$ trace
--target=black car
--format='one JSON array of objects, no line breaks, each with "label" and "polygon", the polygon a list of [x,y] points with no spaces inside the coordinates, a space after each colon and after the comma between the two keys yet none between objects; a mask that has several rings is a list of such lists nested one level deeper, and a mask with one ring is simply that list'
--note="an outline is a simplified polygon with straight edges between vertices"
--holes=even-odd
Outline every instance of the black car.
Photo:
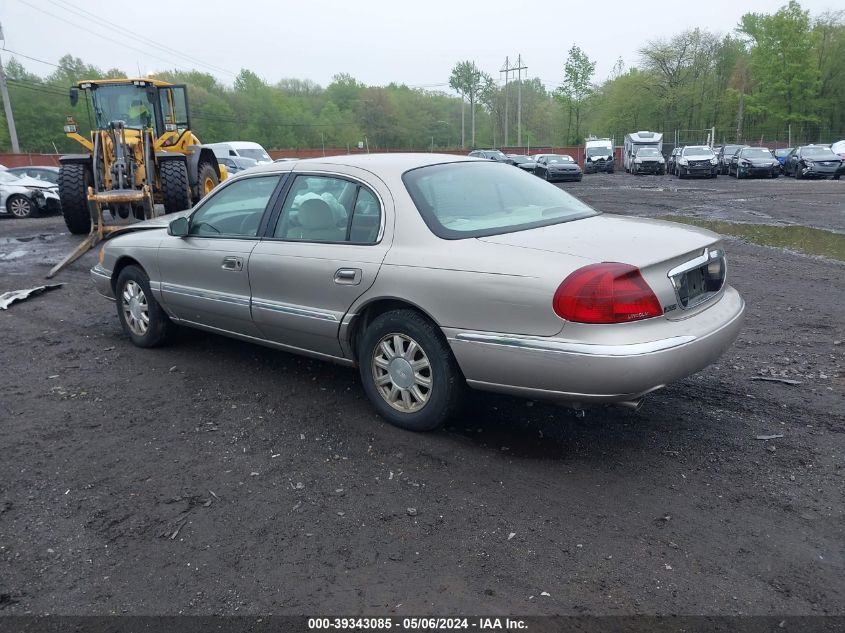
[{"label": "black car", "polygon": [[797,179],[806,178],[824,178],[831,177],[836,178],[837,174],[841,176],[842,159],[827,146],[817,145],[809,145],[796,148],[787,156],[784,166],[784,174],[793,176]]},{"label": "black car", "polygon": [[534,174],[548,181],[582,181],[582,170],[573,158],[568,155],[563,155],[547,154],[540,157],[537,161]]},{"label": "black car", "polygon": [[777,178],[781,172],[780,163],[771,151],[764,147],[745,147],[735,153],[729,164],[728,175],[734,175],[738,179],[759,176],[763,176],[771,178]]},{"label": "black car", "polygon": [[748,145],[733,144],[731,145],[726,145],[720,148],[717,154],[719,173],[726,175],[729,173],[729,166],[732,158],[737,151],[747,146]]},{"label": "black car", "polygon": [[509,154],[508,157],[512,159],[517,167],[533,174],[536,166],[536,162],[531,158],[529,156],[513,154]]},{"label": "black car", "polygon": [[685,146],[676,157],[675,170],[677,177],[682,179],[691,176],[701,176],[709,178],[716,178],[719,170],[717,157],[709,146]]},{"label": "black car", "polygon": [[516,164],[514,160],[499,150],[492,149],[490,150],[474,150],[468,154],[469,156],[479,158],[487,159],[512,165]]},{"label": "black car", "polygon": [[50,166],[30,166],[26,167],[14,167],[7,170],[10,173],[20,177],[26,176],[54,184],[58,184],[59,168]]}]

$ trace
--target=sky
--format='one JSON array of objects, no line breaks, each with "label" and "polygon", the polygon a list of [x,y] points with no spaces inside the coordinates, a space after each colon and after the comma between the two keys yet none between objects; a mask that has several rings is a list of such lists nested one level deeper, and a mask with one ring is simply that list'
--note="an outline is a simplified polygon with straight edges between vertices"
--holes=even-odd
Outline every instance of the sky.
[{"label": "sky", "polygon": [[[405,84],[409,86],[451,92],[447,82],[453,66],[461,60],[474,60],[478,67],[503,83],[506,56],[512,65],[520,54],[529,77],[537,77],[551,90],[562,82],[564,61],[571,46],[578,45],[596,64],[595,82],[608,78],[618,57],[628,68],[638,64],[637,50],[652,39],[667,39],[685,29],[698,27],[722,34],[731,33],[745,12],[774,13],[787,0],[713,0],[673,3],[652,0],[622,1],[536,0],[532,2],[489,0],[296,0],[146,0],[136,3],[119,3],[112,0],[0,0],[0,19],[5,39],[0,55],[4,61],[14,55],[30,71],[46,77],[61,56],[69,53],[103,69],[117,67],[132,75],[176,68],[207,71],[229,86],[241,68],[251,69],[270,84],[284,78],[309,79],[325,87],[341,71],[368,85]],[[842,8],[842,0],[803,0],[800,4],[814,15]],[[138,14],[120,21],[119,5],[131,7]],[[150,28],[136,33],[127,27],[146,23]]]}]

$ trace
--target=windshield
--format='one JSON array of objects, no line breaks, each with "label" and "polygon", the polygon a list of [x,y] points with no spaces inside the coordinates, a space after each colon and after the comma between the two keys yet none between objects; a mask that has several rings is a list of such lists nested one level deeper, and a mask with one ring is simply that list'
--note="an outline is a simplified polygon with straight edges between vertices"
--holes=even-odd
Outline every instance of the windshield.
[{"label": "windshield", "polygon": [[272,162],[272,160],[265,150],[259,148],[257,149],[236,149],[238,155],[244,157],[252,159],[259,161]]},{"label": "windshield", "polygon": [[660,152],[655,148],[641,148],[637,153],[637,157],[657,157],[661,156]]},{"label": "windshield", "polygon": [[19,184],[20,178],[15,175],[3,170],[4,171],[0,171],[0,183],[5,184]]},{"label": "windshield", "polygon": [[608,156],[612,154],[612,151],[610,147],[590,147],[586,149],[586,157],[601,156]]},{"label": "windshield", "polygon": [[723,148],[723,155],[728,156],[732,156],[739,149],[743,147],[742,145],[728,145]]},{"label": "windshield", "polygon": [[574,159],[570,156],[566,155],[561,155],[557,156],[549,156],[545,159],[547,163],[573,163]]},{"label": "windshield", "polygon": [[784,149],[779,149],[775,151],[775,155],[779,157],[784,157],[791,153],[792,149],[793,148],[786,148]]},{"label": "windshield", "polygon": [[97,128],[107,128],[112,121],[121,120],[125,122],[126,127],[139,129],[153,126],[154,120],[154,106],[148,99],[145,88],[133,85],[102,85],[92,90]]},{"label": "windshield", "polygon": [[740,150],[740,157],[745,158],[755,158],[766,159],[771,160],[773,157],[770,151],[766,149],[762,148],[752,148]]},{"label": "windshield", "polygon": [[515,163],[520,164],[524,164],[529,162],[533,162],[530,158],[526,156],[516,155],[511,155],[510,157]]},{"label": "windshield", "polygon": [[686,157],[691,157],[712,158],[715,156],[712,150],[708,147],[685,147],[682,154]]},{"label": "windshield", "polygon": [[459,239],[500,234],[574,220],[595,215],[596,211],[560,189],[524,171],[496,163],[464,162],[422,167],[405,173],[403,179],[411,197],[427,225],[434,234],[445,239]]},{"label": "windshield", "polygon": [[840,157],[832,152],[829,148],[804,148],[802,151],[802,157],[824,160],[838,159]]}]

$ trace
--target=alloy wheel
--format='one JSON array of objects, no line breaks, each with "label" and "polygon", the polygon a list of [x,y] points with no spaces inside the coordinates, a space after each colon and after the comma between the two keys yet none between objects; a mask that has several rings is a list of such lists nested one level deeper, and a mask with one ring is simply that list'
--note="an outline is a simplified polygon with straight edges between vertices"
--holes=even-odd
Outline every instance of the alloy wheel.
[{"label": "alloy wheel", "polygon": [[11,214],[18,218],[25,218],[30,216],[32,207],[31,202],[25,198],[21,197],[14,197],[10,203],[10,209]]},{"label": "alloy wheel", "polygon": [[126,323],[132,333],[138,336],[144,336],[148,330],[150,322],[149,313],[149,307],[147,298],[140,284],[133,280],[129,280],[124,286],[121,298],[121,305]]},{"label": "alloy wheel", "polygon": [[432,368],[426,353],[416,341],[406,334],[392,333],[383,337],[375,347],[371,361],[372,376],[379,395],[393,408],[403,413],[413,413],[423,408],[430,399],[432,387]]}]

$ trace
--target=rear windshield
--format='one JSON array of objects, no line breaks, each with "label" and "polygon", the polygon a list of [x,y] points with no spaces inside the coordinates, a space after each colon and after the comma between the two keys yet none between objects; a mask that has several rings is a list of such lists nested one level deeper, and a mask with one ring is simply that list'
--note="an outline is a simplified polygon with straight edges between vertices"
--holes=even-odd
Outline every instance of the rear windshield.
[{"label": "rear windshield", "polygon": [[562,190],[524,171],[497,163],[463,162],[428,166],[406,172],[402,177],[411,197],[427,225],[436,236],[446,239],[457,239],[501,234],[569,221],[596,215],[596,211]]},{"label": "rear windshield", "polygon": [[262,149],[257,149],[248,148],[244,149],[238,149],[236,150],[239,156],[253,159],[257,161],[261,160],[270,162],[272,160],[270,156]]}]

